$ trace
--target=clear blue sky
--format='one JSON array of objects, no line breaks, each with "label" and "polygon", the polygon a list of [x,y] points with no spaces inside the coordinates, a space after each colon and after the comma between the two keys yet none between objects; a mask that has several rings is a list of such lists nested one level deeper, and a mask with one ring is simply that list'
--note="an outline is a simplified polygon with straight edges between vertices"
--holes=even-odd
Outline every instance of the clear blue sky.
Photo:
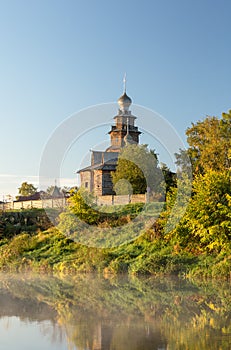
[{"label": "clear blue sky", "polygon": [[[127,90],[135,103],[152,109],[164,116],[175,128],[183,139],[185,130],[191,123],[203,118],[207,115],[218,115],[231,108],[231,91],[230,87],[231,75],[231,28],[230,24],[231,4],[230,0],[149,0],[137,1],[39,0],[0,0],[0,106],[1,133],[0,142],[1,151],[0,174],[0,201],[6,193],[16,194],[18,187],[23,180],[36,183],[39,170],[40,158],[48,139],[58,125],[69,116],[91,105],[116,101],[122,92],[122,79],[125,71],[128,77]],[[68,184],[76,180],[74,173],[82,156],[80,149],[71,167],[71,161],[64,172]],[[83,140],[87,149],[91,148],[90,139]]]}]

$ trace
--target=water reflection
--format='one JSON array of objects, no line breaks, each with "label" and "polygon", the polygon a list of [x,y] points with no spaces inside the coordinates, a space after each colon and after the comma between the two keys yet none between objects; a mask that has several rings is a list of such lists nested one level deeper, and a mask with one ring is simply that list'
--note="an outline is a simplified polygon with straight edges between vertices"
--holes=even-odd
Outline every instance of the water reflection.
[{"label": "water reflection", "polygon": [[58,336],[61,330],[54,326],[51,322],[47,321],[40,321],[39,323],[35,321],[29,321],[26,319],[21,319],[18,317],[4,317],[0,319],[0,350],[14,350],[18,349],[29,350],[33,349],[34,350],[57,350],[55,349],[63,350],[67,350],[66,343],[66,339]]},{"label": "water reflection", "polygon": [[[200,284],[177,279],[131,278],[124,277],[116,278],[101,278],[94,275],[81,275],[69,277],[42,276],[28,275],[13,275],[1,274],[0,279],[0,330],[1,338],[0,349],[14,350],[29,349],[37,349],[102,350],[204,350],[218,349],[227,350],[231,348],[231,302],[230,285],[223,282]],[[28,347],[24,347],[26,337]],[[22,333],[28,334],[22,338]],[[28,345],[31,339],[32,345]]]}]

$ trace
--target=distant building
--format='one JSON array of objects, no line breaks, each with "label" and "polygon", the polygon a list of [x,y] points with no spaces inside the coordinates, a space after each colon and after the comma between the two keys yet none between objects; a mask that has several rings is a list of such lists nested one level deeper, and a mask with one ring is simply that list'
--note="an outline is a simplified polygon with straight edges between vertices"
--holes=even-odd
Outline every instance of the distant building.
[{"label": "distant building", "polygon": [[132,103],[131,98],[126,93],[126,86],[123,95],[118,100],[119,109],[118,114],[114,117],[115,123],[109,132],[111,144],[105,151],[92,151],[91,158],[91,165],[76,172],[80,174],[81,186],[98,196],[105,195],[110,195],[114,194],[112,181],[111,177],[111,173],[115,171],[118,160],[119,153],[126,144],[139,144],[139,136],[141,133],[135,125],[135,116],[131,114],[129,108]]},{"label": "distant building", "polygon": [[43,191],[38,191],[40,192],[35,192],[34,194],[26,196],[20,196],[22,195],[15,197],[18,198],[14,201],[17,202],[26,201],[39,200],[44,196],[45,192]]},{"label": "distant building", "polygon": [[54,199],[66,197],[66,195],[62,192],[60,188],[59,188],[55,185],[52,189],[51,193],[49,195],[47,192],[43,191],[35,192],[34,194],[26,196],[17,196],[17,199],[13,202],[31,201],[33,201],[45,199]]}]

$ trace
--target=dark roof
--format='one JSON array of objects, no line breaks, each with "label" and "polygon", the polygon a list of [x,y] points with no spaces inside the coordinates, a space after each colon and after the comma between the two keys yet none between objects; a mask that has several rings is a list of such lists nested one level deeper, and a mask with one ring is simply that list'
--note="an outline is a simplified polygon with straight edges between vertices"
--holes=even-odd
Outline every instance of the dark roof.
[{"label": "dark roof", "polygon": [[91,163],[92,165],[94,164],[98,164],[102,162],[103,162],[103,153],[105,152],[101,151],[92,151],[91,159]]},{"label": "dark roof", "polygon": [[41,199],[42,195],[43,197],[44,191],[40,191],[28,196],[18,196],[18,200],[17,198],[16,202],[19,201],[26,201],[37,200]]},{"label": "dark roof", "polygon": [[51,194],[51,197],[54,198],[58,198],[63,197],[63,194],[57,186],[55,185],[53,190]]},{"label": "dark roof", "polygon": [[76,172],[77,173],[88,171],[101,170],[115,170],[118,160],[118,158],[114,158],[116,159],[110,159],[110,160],[106,162],[93,165],[91,165],[87,167],[81,169]]},{"label": "dark roof", "polygon": [[[106,152],[92,151],[92,156],[91,160],[92,164],[91,165],[81,169],[75,172],[78,173],[87,171],[102,170],[115,170],[118,160],[119,152]],[[94,162],[97,160],[97,163]]]},{"label": "dark roof", "polygon": [[120,152],[122,147],[120,146],[113,146],[115,145],[111,146],[113,145],[109,146],[106,150],[107,152],[111,152],[109,151],[112,150],[111,153],[115,153],[119,154],[119,152]]}]

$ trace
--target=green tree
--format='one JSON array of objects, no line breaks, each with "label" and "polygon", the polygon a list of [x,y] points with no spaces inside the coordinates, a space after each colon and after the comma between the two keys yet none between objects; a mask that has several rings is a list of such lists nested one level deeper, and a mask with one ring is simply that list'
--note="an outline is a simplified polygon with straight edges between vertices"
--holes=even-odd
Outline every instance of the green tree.
[{"label": "green tree", "polygon": [[115,173],[112,173],[112,179],[115,191],[118,194],[141,194],[146,192],[148,187],[152,191],[156,192],[160,191],[160,184],[163,179],[162,173],[158,166],[158,161],[157,156],[154,151],[148,150],[147,145],[137,145],[131,144],[123,148],[120,154],[118,161],[117,167]]},{"label": "green tree", "polygon": [[163,174],[165,184],[166,188],[166,192],[168,192],[172,187],[176,187],[177,185],[177,180],[176,173],[172,172],[166,164],[162,163],[161,164],[160,168]]},{"label": "green tree", "polygon": [[198,247],[199,249],[219,252],[225,245],[229,243],[231,236],[231,188],[230,171],[226,171],[220,172],[209,169],[205,175],[200,174],[196,176],[193,182],[193,189],[194,195],[187,209],[186,215],[175,230],[177,241],[183,243],[183,245],[194,248]]},{"label": "green tree", "polygon": [[35,194],[37,192],[37,188],[32,184],[25,182],[24,181],[18,189],[18,192],[20,196],[29,196]]},{"label": "green tree", "polygon": [[189,160],[190,158],[193,168],[193,181],[192,196],[186,212],[176,229],[170,232],[170,236],[185,249],[193,251],[211,251],[218,253],[222,249],[228,246],[231,236],[231,184],[230,180],[231,162],[231,110],[227,113],[223,113],[221,118],[213,117],[206,117],[204,121],[199,121],[187,129],[186,133],[189,146],[187,151],[181,150],[176,157],[176,163],[182,170],[187,172],[190,167]]},{"label": "green tree", "polygon": [[192,172],[192,160],[191,158],[189,149],[181,149],[180,148],[179,153],[175,153],[175,157],[176,159],[175,164],[177,165],[179,174],[186,175],[191,178]]},{"label": "green tree", "polygon": [[[227,113],[223,113],[221,119],[214,117],[208,117],[202,121],[198,121],[195,125],[193,122],[191,127],[187,129],[186,133],[189,146],[187,153],[193,164],[194,172],[204,174],[209,170],[222,171],[231,167],[231,156],[230,152],[231,146],[231,110]],[[180,156],[178,157],[178,162],[180,162]],[[182,156],[181,160],[183,160]]]},{"label": "green tree", "polygon": [[91,224],[96,223],[99,218],[100,214],[99,213],[95,208],[95,204],[94,203],[95,199],[93,194],[89,192],[82,188],[81,188],[77,191],[76,191],[70,196],[69,201],[69,205],[67,211],[69,213],[73,214],[78,218],[89,224]]}]

